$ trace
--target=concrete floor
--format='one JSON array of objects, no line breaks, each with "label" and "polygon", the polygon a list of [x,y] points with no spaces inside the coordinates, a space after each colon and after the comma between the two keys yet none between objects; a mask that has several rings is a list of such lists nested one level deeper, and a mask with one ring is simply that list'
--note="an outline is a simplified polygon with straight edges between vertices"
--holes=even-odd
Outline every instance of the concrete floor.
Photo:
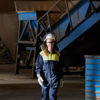
[{"label": "concrete floor", "polygon": [[[4,66],[0,66],[0,100],[41,100],[41,89],[38,83],[37,84],[37,79],[32,79],[31,73],[30,73],[31,71],[32,70],[29,71],[30,75],[29,73],[28,75],[28,70],[22,71],[19,75],[15,75],[15,73],[14,68],[16,67],[12,67],[15,65],[8,65]],[[58,95],[58,100],[84,100],[85,97],[84,78],[79,77],[81,76],[77,76],[73,75],[75,76],[64,76],[64,84],[63,88],[59,88]]]},{"label": "concrete floor", "polygon": [[[0,100],[41,100],[41,90],[39,85],[37,84],[21,84],[23,85],[19,84],[21,85],[0,85]],[[82,84],[71,83],[71,85],[69,82],[68,84],[64,84],[63,88],[60,88],[58,92],[58,100],[84,100],[84,85]]]}]

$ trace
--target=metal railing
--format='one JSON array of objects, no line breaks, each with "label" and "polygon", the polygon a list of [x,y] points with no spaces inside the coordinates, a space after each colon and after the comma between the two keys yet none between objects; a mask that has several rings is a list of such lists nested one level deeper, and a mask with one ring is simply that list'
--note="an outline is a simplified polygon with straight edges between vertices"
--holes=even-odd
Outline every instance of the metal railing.
[{"label": "metal railing", "polygon": [[[83,16],[81,19],[80,14],[80,8],[77,8],[74,14],[72,15],[70,14],[71,8],[72,10],[75,6],[76,5],[83,0],[59,0],[56,2],[57,3],[53,5],[43,16],[38,19],[38,24],[39,22],[38,26],[40,23],[43,27],[43,29],[39,34],[39,35],[44,31],[45,31],[49,30],[51,33],[53,25],[57,23],[60,19],[67,14],[69,21],[69,23],[68,23],[70,27],[71,28],[68,30],[72,30],[73,29],[85,19],[92,13],[91,11],[86,15],[88,16]],[[94,12],[95,11],[96,13],[97,9],[94,5],[92,0],[88,0],[88,1],[90,5]],[[61,31],[57,32],[60,33],[60,32]],[[58,30],[60,30],[59,28]]]}]

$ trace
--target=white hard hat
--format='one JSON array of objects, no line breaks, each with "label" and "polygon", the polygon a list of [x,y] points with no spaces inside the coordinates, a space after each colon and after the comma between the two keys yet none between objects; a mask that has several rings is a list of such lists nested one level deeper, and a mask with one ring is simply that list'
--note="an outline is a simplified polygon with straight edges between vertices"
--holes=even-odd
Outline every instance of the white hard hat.
[{"label": "white hard hat", "polygon": [[55,41],[56,40],[54,35],[52,33],[48,33],[45,38],[44,41],[49,40],[47,39],[51,39]]}]

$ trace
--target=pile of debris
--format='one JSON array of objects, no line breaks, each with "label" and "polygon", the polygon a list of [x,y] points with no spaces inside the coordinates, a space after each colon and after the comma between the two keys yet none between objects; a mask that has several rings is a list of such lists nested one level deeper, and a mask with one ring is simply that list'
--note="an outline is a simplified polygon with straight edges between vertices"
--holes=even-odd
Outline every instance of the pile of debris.
[{"label": "pile of debris", "polygon": [[12,56],[10,52],[10,51],[2,41],[1,37],[0,40],[0,64],[10,64],[14,63]]}]

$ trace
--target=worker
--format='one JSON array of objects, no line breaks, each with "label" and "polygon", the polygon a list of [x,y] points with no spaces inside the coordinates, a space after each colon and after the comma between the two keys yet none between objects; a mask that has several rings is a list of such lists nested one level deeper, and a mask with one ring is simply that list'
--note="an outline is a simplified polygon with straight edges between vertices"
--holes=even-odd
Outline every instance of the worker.
[{"label": "worker", "polygon": [[40,52],[37,58],[36,63],[36,73],[38,80],[39,83],[42,89],[42,100],[57,100],[57,95],[58,89],[60,85],[60,81],[62,77],[63,73],[61,64],[60,56],[60,52],[57,51],[59,50],[57,50],[55,45],[56,41],[55,37],[52,33],[48,33],[45,38],[44,41],[45,49]]}]

